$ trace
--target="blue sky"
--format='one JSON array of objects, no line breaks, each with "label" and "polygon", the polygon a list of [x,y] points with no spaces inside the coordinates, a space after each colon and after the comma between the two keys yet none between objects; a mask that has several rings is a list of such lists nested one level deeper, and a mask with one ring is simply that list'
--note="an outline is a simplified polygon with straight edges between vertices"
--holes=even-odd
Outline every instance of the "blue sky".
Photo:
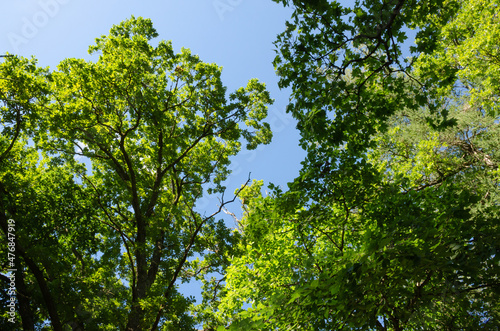
[{"label": "blue sky", "polygon": [[[250,172],[253,179],[263,179],[266,184],[270,182],[284,186],[296,177],[305,154],[297,145],[299,137],[295,127],[296,123],[285,111],[290,91],[277,89],[277,80],[272,63],[275,54],[273,42],[278,34],[284,30],[284,23],[290,16],[291,10],[269,0],[187,0],[181,1],[139,0],[100,0],[17,0],[3,2],[0,14],[0,54],[8,53],[37,58],[41,66],[49,66],[54,69],[60,61],[66,58],[90,58],[87,53],[88,46],[94,43],[95,38],[107,34],[111,26],[133,15],[151,18],[159,34],[159,39],[172,40],[174,48],[179,51],[181,47],[189,48],[205,62],[215,63],[223,67],[223,81],[230,92],[246,84],[249,79],[256,78],[266,83],[275,103],[269,108],[269,121],[274,133],[273,142],[254,151],[242,151],[240,155],[234,158],[232,166],[233,174],[227,183],[228,191],[227,197],[247,179]],[[206,198],[198,204],[210,215],[217,207],[218,199]],[[239,202],[228,207],[233,212],[239,214]],[[197,293],[194,288],[190,293]]]}]

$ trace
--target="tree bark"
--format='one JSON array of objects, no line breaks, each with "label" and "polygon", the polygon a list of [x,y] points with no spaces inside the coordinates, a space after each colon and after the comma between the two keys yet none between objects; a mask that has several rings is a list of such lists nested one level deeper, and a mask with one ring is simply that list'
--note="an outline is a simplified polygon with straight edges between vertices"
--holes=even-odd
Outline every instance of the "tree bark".
[{"label": "tree bark", "polygon": [[19,315],[20,313],[23,329],[24,330],[35,330],[34,317],[33,312],[31,308],[29,296],[24,279],[24,268],[19,265],[16,275],[17,298],[19,303]]}]

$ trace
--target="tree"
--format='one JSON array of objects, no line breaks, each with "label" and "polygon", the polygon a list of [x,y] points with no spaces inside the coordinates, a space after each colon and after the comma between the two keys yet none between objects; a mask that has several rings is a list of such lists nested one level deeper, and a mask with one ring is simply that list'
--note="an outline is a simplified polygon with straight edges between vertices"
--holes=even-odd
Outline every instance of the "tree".
[{"label": "tree", "polygon": [[[160,41],[154,47],[151,42],[157,35],[150,20],[132,17],[111,29],[110,34],[97,39],[88,52],[100,56],[96,62],[73,59],[63,60],[55,71],[37,68],[35,62],[12,56],[1,64],[2,124],[0,174],[2,211],[0,217],[3,233],[7,233],[7,221],[12,218],[16,223],[16,288],[22,322],[25,329],[39,328],[48,321],[54,330],[73,329],[176,330],[193,329],[193,319],[188,313],[192,300],[177,292],[177,283],[223,268],[228,261],[223,253],[230,250],[235,237],[216,216],[229,201],[225,199],[223,182],[229,174],[230,157],[240,152],[242,139],[246,139],[249,150],[270,142],[271,134],[268,124],[263,122],[272,101],[263,84],[254,79],[228,96],[220,78],[221,68],[214,64],[204,63],[186,48],[176,55],[170,42]],[[222,194],[220,205],[204,215],[196,208],[196,202],[205,193]]]},{"label": "tree", "polygon": [[[244,213],[240,227],[239,255],[233,257],[227,274],[226,295],[221,300],[212,322],[232,329],[281,330],[415,330],[442,329],[446,330],[495,329],[500,326],[499,305],[499,186],[498,49],[498,1],[364,1],[347,8],[333,1],[293,1],[295,11],[286,31],[277,39],[278,53],[275,63],[283,87],[292,86],[292,100],[288,110],[298,120],[302,146],[308,153],[300,174],[286,192],[271,185],[271,196],[261,196],[261,182],[244,189]],[[412,47],[412,57],[404,58],[403,44],[408,27],[417,29],[416,46]]]},{"label": "tree", "polygon": [[[233,328],[330,330],[345,329],[493,329],[498,326],[498,222],[499,184],[498,169],[498,125],[492,117],[484,117],[476,109],[464,114],[460,108],[449,115],[458,120],[457,127],[438,133],[429,126],[422,111],[391,117],[390,131],[377,137],[379,147],[368,154],[371,162],[379,167],[382,178],[378,178],[377,186],[365,187],[368,180],[361,171],[346,167],[320,177],[324,188],[317,202],[306,203],[294,198],[292,192],[284,194],[277,191],[275,196],[262,197],[259,185],[242,193],[245,200],[245,216],[241,221],[242,241],[239,245],[243,255],[232,260],[227,277],[228,294],[221,304],[221,311],[229,318],[237,318]],[[234,317],[228,312],[241,310],[244,303],[252,303],[254,307]],[[479,120],[480,126],[470,129],[471,119]]]}]

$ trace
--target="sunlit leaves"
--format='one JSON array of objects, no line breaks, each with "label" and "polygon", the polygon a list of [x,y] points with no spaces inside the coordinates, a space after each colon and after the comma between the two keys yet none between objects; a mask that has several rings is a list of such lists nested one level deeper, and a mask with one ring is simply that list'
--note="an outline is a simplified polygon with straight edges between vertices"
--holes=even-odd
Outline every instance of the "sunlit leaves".
[{"label": "sunlit leaves", "polygon": [[[277,330],[281,329],[328,330],[476,329],[498,327],[498,300],[492,298],[498,294],[498,204],[498,118],[494,109],[498,84],[493,82],[497,69],[494,56],[484,56],[478,45],[493,55],[496,26],[491,25],[496,17],[496,5],[481,1],[358,1],[348,7],[333,1],[277,1],[294,7],[293,17],[277,40],[278,54],[275,63],[281,87],[292,87],[292,98],[288,109],[298,121],[302,147],[309,152],[300,173],[286,193],[272,185],[270,196],[261,196],[258,183],[243,196],[244,216],[240,224],[242,254],[233,258],[227,277],[227,293],[221,300],[219,321],[233,329]],[[415,47],[410,52],[403,47],[409,27],[418,29]]]},{"label": "sunlit leaves", "polygon": [[[30,288],[38,297],[31,305],[44,311],[42,320],[49,320],[56,331],[65,326],[108,329],[112,326],[124,329],[190,329],[194,322],[187,313],[192,302],[177,291],[178,282],[222,270],[228,263],[225,254],[230,252],[237,236],[214,218],[229,201],[223,199],[220,206],[204,212],[195,209],[196,203],[205,193],[224,193],[223,183],[229,176],[230,157],[237,154],[246,139],[249,149],[271,142],[270,126],[263,122],[267,114],[267,106],[273,102],[264,85],[253,78],[247,86],[229,94],[221,80],[221,66],[203,62],[186,48],[176,54],[170,41],[151,42],[158,35],[149,19],[133,17],[111,28],[110,35],[99,37],[89,51],[94,60],[66,59],[52,72],[37,68],[35,62],[13,57],[1,65],[2,130],[0,164],[10,164],[0,169],[0,192],[5,209],[23,224],[23,232],[31,226],[37,231],[20,233],[20,242],[28,248],[22,255],[28,266],[25,272],[31,284],[41,286],[41,292]],[[196,255],[208,257],[198,264],[190,262]],[[20,208],[26,209],[24,217],[18,216]],[[33,137],[33,142],[27,142],[27,135]],[[30,315],[26,308],[22,318]]]}]

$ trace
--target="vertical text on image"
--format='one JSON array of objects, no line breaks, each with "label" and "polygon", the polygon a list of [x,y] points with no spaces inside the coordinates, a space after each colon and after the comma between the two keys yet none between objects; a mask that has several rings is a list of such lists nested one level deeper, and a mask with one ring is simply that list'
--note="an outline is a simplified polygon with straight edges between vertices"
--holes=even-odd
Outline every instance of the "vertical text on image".
[{"label": "vertical text on image", "polygon": [[9,298],[7,304],[9,317],[8,321],[15,324],[16,299],[16,295],[15,272],[17,271],[16,266],[16,257],[15,253],[16,249],[15,230],[15,222],[13,219],[9,219],[8,222],[7,234],[8,258],[8,267],[7,271],[9,272],[9,287],[7,293]]}]

